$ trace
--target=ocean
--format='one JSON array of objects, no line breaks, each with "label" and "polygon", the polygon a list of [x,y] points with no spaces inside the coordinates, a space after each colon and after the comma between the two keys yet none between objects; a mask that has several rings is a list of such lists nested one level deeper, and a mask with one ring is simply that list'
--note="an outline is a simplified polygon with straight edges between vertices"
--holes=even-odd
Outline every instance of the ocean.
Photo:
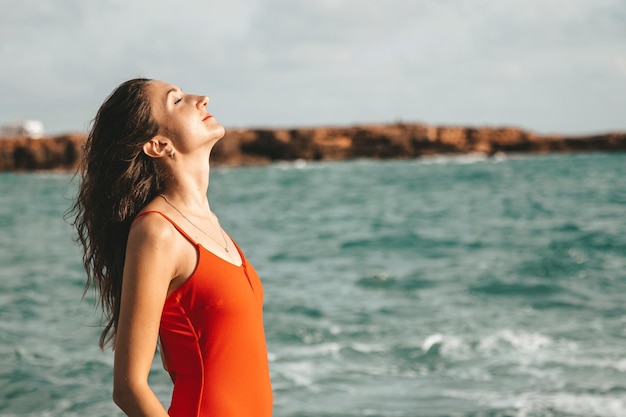
[{"label": "ocean", "polygon": [[[274,417],[566,417],[626,417],[626,154],[590,153],[485,157],[472,155],[396,161],[295,162],[256,167],[213,167],[209,192],[211,203],[226,230],[236,239],[263,280],[266,298],[264,314],[275,400]],[[85,278],[79,248],[73,241],[73,230],[62,218],[76,192],[77,180],[67,173],[0,173],[0,416],[122,416],[112,401],[112,353],[98,350],[99,314],[91,291],[81,300]],[[149,380],[165,406],[170,402],[171,383],[156,358]]]}]

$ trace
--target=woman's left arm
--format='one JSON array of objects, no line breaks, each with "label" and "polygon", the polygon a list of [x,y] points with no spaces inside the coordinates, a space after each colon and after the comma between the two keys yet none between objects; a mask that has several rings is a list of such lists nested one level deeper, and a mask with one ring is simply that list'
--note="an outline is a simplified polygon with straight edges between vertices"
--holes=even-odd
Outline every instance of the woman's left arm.
[{"label": "woman's left arm", "polygon": [[155,354],[161,315],[171,279],[175,274],[176,245],[173,243],[171,227],[156,216],[146,216],[137,220],[131,229],[128,240],[122,288],[120,315],[116,333],[114,367],[114,402],[129,416],[167,417],[166,411],[148,384],[148,377]]}]

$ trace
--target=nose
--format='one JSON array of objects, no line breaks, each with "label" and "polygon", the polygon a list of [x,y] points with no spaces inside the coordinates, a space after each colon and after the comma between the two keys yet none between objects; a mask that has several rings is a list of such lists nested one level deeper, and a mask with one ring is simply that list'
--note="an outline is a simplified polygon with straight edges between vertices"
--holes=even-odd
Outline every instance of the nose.
[{"label": "nose", "polygon": [[205,96],[199,96],[198,99],[197,103],[197,107],[201,109],[207,106],[209,102],[209,97]]}]

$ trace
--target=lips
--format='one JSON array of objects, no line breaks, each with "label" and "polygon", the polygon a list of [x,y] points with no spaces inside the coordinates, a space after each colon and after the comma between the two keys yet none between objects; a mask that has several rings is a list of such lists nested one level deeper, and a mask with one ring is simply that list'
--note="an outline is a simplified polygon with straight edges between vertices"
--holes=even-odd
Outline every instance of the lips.
[{"label": "lips", "polygon": [[209,118],[213,117],[210,113],[206,113],[208,114],[202,119],[203,122],[209,119]]}]

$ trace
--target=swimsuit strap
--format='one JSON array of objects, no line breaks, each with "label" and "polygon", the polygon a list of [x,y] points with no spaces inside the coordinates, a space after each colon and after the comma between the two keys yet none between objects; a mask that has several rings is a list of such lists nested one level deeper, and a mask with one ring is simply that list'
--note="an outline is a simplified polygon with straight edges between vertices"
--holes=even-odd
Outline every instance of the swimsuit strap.
[{"label": "swimsuit strap", "polygon": [[198,244],[195,240],[188,235],[183,229],[176,224],[173,220],[163,213],[159,211],[153,210],[148,210],[150,211],[145,211],[138,214],[133,221],[135,221],[139,218],[143,216],[151,213],[155,213],[159,214],[172,224],[176,229],[181,234],[194,245],[197,246]]}]

